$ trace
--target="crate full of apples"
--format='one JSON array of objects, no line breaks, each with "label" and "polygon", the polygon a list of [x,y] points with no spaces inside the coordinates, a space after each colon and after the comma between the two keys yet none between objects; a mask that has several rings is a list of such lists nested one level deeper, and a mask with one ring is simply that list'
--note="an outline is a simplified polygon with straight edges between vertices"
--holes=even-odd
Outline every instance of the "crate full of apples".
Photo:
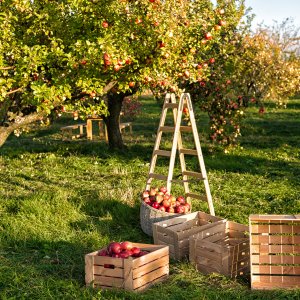
[{"label": "crate full of apples", "polygon": [[191,208],[190,204],[189,204],[183,196],[180,196],[176,197],[167,192],[167,188],[163,186],[164,187],[156,188],[152,187],[148,190],[143,191],[142,196],[142,201],[153,208],[158,210],[162,212],[172,213],[185,214],[190,212]]},{"label": "crate full of apples", "polygon": [[106,247],[97,251],[85,255],[85,280],[87,285],[92,287],[105,289],[110,288],[118,288],[133,291],[141,291],[147,289],[152,285],[161,281],[167,278],[169,274],[169,247],[165,245],[156,245],[127,242],[112,242]]}]

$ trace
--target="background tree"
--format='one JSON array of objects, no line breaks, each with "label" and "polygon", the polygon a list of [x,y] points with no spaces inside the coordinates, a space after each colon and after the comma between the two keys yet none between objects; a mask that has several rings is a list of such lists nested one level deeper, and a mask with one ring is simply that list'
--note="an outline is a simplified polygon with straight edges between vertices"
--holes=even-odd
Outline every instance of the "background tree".
[{"label": "background tree", "polygon": [[205,55],[212,46],[221,42],[221,21],[227,22],[228,26],[235,26],[243,14],[243,1],[219,1],[216,9],[209,0],[181,1],[140,0],[136,2],[126,1],[99,1],[95,0],[59,1],[37,0],[33,1],[3,0],[0,4],[1,8],[0,21],[0,97],[0,146],[4,143],[10,133],[65,107],[74,110],[78,110],[82,117],[92,114],[103,115],[107,124],[110,147],[123,148],[123,143],[118,124],[119,116],[124,96],[134,92],[141,85],[162,86],[172,91],[178,91],[178,82],[185,81],[194,82],[209,75],[209,70],[200,70],[196,67],[206,59]]}]

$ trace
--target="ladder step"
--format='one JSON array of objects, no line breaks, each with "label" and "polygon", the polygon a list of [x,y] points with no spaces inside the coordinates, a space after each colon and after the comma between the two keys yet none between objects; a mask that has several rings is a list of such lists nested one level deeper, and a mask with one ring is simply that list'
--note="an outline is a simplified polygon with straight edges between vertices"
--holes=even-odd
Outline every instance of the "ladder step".
[{"label": "ladder step", "polygon": [[178,104],[176,103],[165,103],[164,106],[164,108],[173,108],[171,109],[175,108],[178,108]]},{"label": "ladder step", "polygon": [[[174,126],[161,126],[160,129],[160,131],[165,132],[174,132],[175,128]],[[180,126],[180,131],[185,132],[192,132],[192,127],[190,126]]]},{"label": "ladder step", "polygon": [[184,175],[197,178],[203,180],[205,179],[201,173],[189,171],[184,171],[183,170],[182,175]]},{"label": "ladder step", "polygon": [[161,126],[159,130],[163,132],[174,132],[175,128],[176,127],[170,126]]},{"label": "ladder step", "polygon": [[189,149],[181,148],[179,151],[179,153],[193,155],[197,156],[198,155],[197,150]]},{"label": "ladder step", "polygon": [[195,199],[201,200],[203,201],[207,201],[207,197],[206,196],[192,193],[186,193],[185,196],[188,197]]},{"label": "ladder step", "polygon": [[169,157],[171,156],[171,151],[165,150],[155,150],[154,153],[154,155],[157,155]]},{"label": "ladder step", "polygon": [[190,126],[180,126],[180,131],[185,132],[192,132],[192,127]]},{"label": "ladder step", "polygon": [[149,179],[150,178],[161,180],[166,181],[168,177],[165,175],[158,174],[152,173],[150,173],[149,175]]}]

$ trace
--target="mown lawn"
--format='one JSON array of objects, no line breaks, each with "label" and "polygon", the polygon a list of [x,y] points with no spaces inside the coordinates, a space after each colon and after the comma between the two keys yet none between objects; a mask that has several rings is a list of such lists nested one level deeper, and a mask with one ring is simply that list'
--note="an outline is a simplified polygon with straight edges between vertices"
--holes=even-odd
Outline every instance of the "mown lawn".
[{"label": "mown lawn", "polygon": [[[59,128],[63,125],[74,121],[65,116],[49,127],[17,137],[12,136],[0,150],[0,299],[187,299],[300,299],[300,290],[288,291],[250,291],[248,278],[232,280],[217,274],[206,276],[199,273],[186,261],[180,263],[172,261],[170,265],[170,278],[165,282],[156,286],[141,294],[119,291],[103,291],[86,288],[84,281],[84,255],[102,247],[112,240],[152,243],[152,239],[145,235],[140,228],[139,211],[139,194],[144,189],[161,109],[153,100],[144,98],[142,115],[134,122],[134,136],[124,136],[129,149],[123,152],[110,152],[102,140],[87,141],[83,139],[69,142],[62,141]],[[205,134],[207,130],[207,117],[200,113],[199,131],[216,214],[244,224],[248,223],[249,213],[293,214],[300,213],[300,100],[291,100],[286,109],[276,109],[272,103],[267,105],[267,114],[260,116],[256,107],[248,109],[240,147],[227,154],[220,151],[211,152]],[[207,210],[207,206],[194,201],[193,210]],[[157,168],[162,172],[167,169],[166,161],[160,161]],[[174,191],[179,193],[180,189],[174,186]],[[204,188],[197,187],[200,193]]]}]

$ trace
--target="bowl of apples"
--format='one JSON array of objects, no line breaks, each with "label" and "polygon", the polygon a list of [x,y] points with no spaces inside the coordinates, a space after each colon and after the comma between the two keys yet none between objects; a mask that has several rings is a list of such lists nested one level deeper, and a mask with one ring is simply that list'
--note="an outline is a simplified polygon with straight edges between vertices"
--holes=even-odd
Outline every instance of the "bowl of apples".
[{"label": "bowl of apples", "polygon": [[166,187],[163,186],[159,188],[153,186],[148,190],[144,190],[141,196],[140,219],[142,230],[147,234],[151,236],[153,235],[152,224],[158,222],[172,218],[173,218],[181,214],[186,214],[191,212],[191,203],[186,200],[184,196],[175,196],[169,193],[168,192]]}]

